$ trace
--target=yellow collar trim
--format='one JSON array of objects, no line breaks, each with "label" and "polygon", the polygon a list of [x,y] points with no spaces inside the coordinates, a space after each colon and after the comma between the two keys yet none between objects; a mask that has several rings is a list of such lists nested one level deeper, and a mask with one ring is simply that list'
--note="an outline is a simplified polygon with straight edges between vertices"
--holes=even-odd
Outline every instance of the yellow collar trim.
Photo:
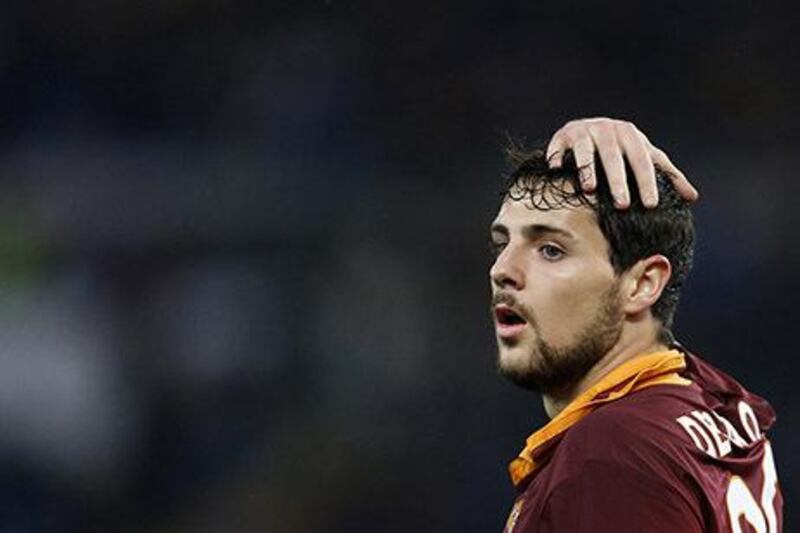
[{"label": "yellow collar trim", "polygon": [[515,487],[538,467],[533,458],[534,451],[550,440],[564,432],[599,406],[625,396],[630,393],[655,385],[665,384],[688,385],[692,382],[682,377],[678,373],[686,368],[684,356],[675,349],[636,357],[616,367],[565,407],[559,414],[543,427],[527,438],[525,447],[509,465],[509,472]]}]

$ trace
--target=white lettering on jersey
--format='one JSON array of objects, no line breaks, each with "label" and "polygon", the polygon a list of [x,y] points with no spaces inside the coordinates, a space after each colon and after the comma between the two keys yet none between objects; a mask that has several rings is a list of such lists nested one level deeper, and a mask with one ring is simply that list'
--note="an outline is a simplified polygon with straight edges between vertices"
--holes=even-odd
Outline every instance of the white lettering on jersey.
[{"label": "white lettering on jersey", "polygon": [[740,401],[738,407],[739,414],[741,423],[745,431],[753,442],[757,441],[762,436],[757,419],[751,407],[743,401]]},{"label": "white lettering on jersey", "polygon": [[724,457],[732,451],[732,446],[742,449],[762,438],[756,417],[751,407],[741,400],[738,405],[739,421],[750,441],[745,440],[731,422],[715,412],[711,411],[695,410],[686,415],[677,418],[676,421],[685,431],[699,450],[713,457],[718,458]]},{"label": "white lettering on jersey", "polygon": [[763,481],[760,501],[756,501],[755,497],[748,486],[740,476],[732,475],[725,496],[732,533],[742,533],[741,520],[743,520],[748,524],[758,533],[778,533],[778,510],[775,505],[775,499],[778,488],[778,481],[770,443],[766,441],[764,445],[764,455],[762,461],[762,471]]},{"label": "white lettering on jersey", "polygon": [[711,413],[717,420],[725,429],[728,437],[733,443],[733,444],[739,448],[745,448],[748,444],[742,437],[740,434],[735,428],[732,423],[715,412],[711,410]]},{"label": "white lettering on jersey", "polygon": [[684,415],[678,418],[677,421],[684,429],[690,437],[698,449],[713,457],[717,457],[717,452],[711,439],[707,435],[702,426],[693,418]]},{"label": "white lettering on jersey", "polygon": [[717,457],[724,457],[730,453],[732,449],[730,439],[725,435],[721,431],[715,420],[709,412],[698,411],[694,411],[690,414],[701,423],[712,437],[716,445],[718,453]]}]

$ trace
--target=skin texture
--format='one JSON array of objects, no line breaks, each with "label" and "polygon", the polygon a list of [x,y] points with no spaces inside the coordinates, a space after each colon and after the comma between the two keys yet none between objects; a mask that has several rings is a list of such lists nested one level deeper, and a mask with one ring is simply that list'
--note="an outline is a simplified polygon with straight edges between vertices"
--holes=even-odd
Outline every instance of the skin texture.
[{"label": "skin texture", "polygon": [[608,244],[597,223],[594,212],[589,207],[566,207],[544,211],[533,208],[529,199],[515,200],[508,198],[502,204],[492,227],[492,241],[498,255],[490,271],[494,312],[500,306],[510,307],[526,321],[522,331],[512,336],[504,335],[496,313],[495,320],[498,344],[498,368],[517,384],[542,391],[547,412],[553,416],[576,396],[614,367],[638,355],[665,348],[656,340],[659,325],[649,312],[669,279],[670,267],[668,260],[662,256],[654,256],[640,261],[626,272],[616,276],[609,259]]},{"label": "skin texture", "polygon": [[[490,272],[495,290],[493,300],[508,302],[529,324],[518,338],[506,339],[498,337],[500,350],[500,368],[502,372],[516,376],[532,375],[532,388],[547,390],[562,383],[550,383],[546,376],[561,373],[552,368],[567,359],[585,333],[596,330],[603,301],[615,308],[617,296],[613,290],[616,278],[609,260],[606,242],[589,208],[542,211],[531,209],[526,202],[509,200],[503,203],[493,227],[493,242],[503,248]],[[567,233],[533,229],[537,224]],[[556,360],[548,355],[562,355]]]},{"label": "skin texture", "polygon": [[597,153],[605,170],[616,207],[624,209],[630,206],[630,192],[627,185],[624,161],[628,161],[633,172],[643,205],[654,208],[658,203],[658,194],[655,181],[654,164],[664,169],[673,180],[673,184],[680,195],[688,201],[696,201],[699,197],[699,193],[676,166],[671,161],[665,152],[652,144],[646,136],[633,123],[604,117],[580,119],[568,122],[553,135],[547,149],[547,155],[551,167],[560,168],[564,151],[573,150],[577,165],[582,168],[580,175],[583,190],[592,192],[597,186],[595,167],[595,153]]}]

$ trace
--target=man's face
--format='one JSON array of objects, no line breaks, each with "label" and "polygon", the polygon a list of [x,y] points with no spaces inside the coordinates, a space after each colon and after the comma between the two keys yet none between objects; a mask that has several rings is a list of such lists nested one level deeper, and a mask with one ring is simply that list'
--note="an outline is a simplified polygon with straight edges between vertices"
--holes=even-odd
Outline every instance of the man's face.
[{"label": "man's face", "polygon": [[518,201],[508,197],[503,203],[492,226],[492,242],[498,254],[490,272],[493,296],[492,309],[499,351],[498,364],[501,373],[519,385],[544,392],[554,392],[577,381],[615,345],[621,332],[623,317],[619,295],[619,283],[609,259],[608,244],[597,223],[594,212],[585,206],[540,210],[533,208],[528,197]]}]

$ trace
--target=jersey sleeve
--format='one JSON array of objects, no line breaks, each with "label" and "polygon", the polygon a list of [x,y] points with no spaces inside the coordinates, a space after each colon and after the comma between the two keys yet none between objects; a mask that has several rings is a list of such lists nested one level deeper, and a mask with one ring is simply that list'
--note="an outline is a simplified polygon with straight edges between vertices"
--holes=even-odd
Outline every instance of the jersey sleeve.
[{"label": "jersey sleeve", "polygon": [[586,462],[576,474],[558,484],[549,495],[538,524],[523,525],[515,531],[534,531],[566,533],[592,531],[631,531],[700,533],[704,532],[700,511],[667,481],[657,478],[650,473],[636,470],[627,465],[622,465],[607,461],[592,460]]}]

